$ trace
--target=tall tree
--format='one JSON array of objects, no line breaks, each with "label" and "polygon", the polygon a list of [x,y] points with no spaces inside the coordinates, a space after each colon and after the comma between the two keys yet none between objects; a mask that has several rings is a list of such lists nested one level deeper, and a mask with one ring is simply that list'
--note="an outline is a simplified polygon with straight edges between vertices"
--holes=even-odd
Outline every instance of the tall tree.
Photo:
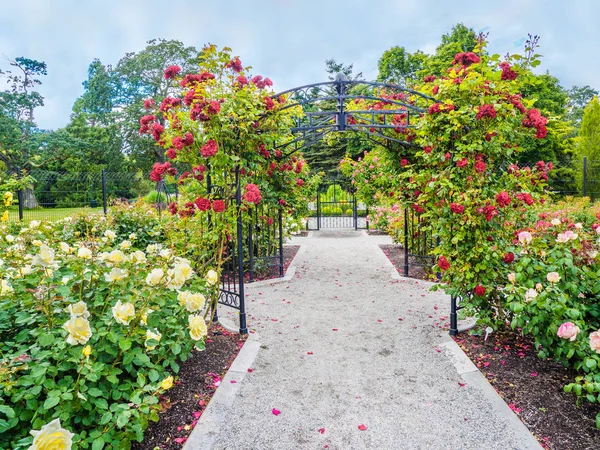
[{"label": "tall tree", "polygon": [[568,118],[574,122],[578,126],[580,125],[583,115],[585,107],[589,104],[592,99],[600,93],[597,90],[587,85],[585,86],[574,86],[568,90]]},{"label": "tall tree", "polygon": [[588,164],[588,169],[593,175],[588,177],[588,192],[595,193],[595,196],[600,196],[600,103],[596,95],[585,108],[577,140],[577,153],[581,158],[586,157]]},{"label": "tall tree", "polygon": [[169,94],[169,85],[164,78],[164,71],[166,67],[174,65],[180,66],[182,75],[189,73],[196,73],[201,55],[193,46],[186,47],[181,41],[159,39],[149,41],[144,49],[138,52],[127,53],[118,63],[112,73],[114,77],[116,92],[114,107],[119,111],[119,120],[121,124],[125,153],[129,155],[131,162],[138,167],[148,170],[155,161],[164,161],[164,150],[156,144],[150,136],[139,136],[139,118],[145,114],[144,103],[146,99],[160,101]]},{"label": "tall tree", "polygon": [[384,52],[378,61],[378,81],[397,84],[407,85],[415,80],[418,71],[422,70],[424,62],[429,57],[420,50],[412,54],[407,52],[404,47],[394,46]]}]

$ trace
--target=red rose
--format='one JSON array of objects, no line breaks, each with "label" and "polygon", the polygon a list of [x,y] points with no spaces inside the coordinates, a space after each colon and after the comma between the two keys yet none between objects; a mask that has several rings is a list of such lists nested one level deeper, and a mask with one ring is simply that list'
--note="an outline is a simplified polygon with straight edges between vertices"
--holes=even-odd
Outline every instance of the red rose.
[{"label": "red rose", "polygon": [[178,136],[174,136],[172,140],[172,145],[178,150],[179,150],[183,149],[184,145],[182,137]]},{"label": "red rose", "polygon": [[223,200],[214,200],[212,204],[213,211],[219,213],[224,211],[225,209],[225,204]]},{"label": "red rose", "polygon": [[271,218],[268,218],[267,223],[268,225],[272,225],[274,221],[273,218],[269,217]]},{"label": "red rose", "polygon": [[300,179],[297,179],[296,182],[297,185],[301,187],[304,185],[304,180]]},{"label": "red rose", "polygon": [[440,108],[442,104],[440,103],[435,103],[429,107],[428,112],[431,115],[436,114],[441,112],[441,108]]},{"label": "red rose", "polygon": [[203,157],[207,158],[213,156],[217,153],[218,150],[218,146],[215,140],[211,139],[205,144],[201,147],[201,153]]},{"label": "red rose", "polygon": [[275,149],[275,157],[280,158],[282,157],[282,153],[281,151],[277,149],[276,151]]},{"label": "red rose", "polygon": [[154,99],[146,99],[144,102],[144,107],[145,109],[149,109],[155,105],[155,103]]},{"label": "red rose", "polygon": [[477,119],[481,119],[485,117],[494,118],[496,117],[496,111],[493,105],[489,104],[484,104],[486,105],[481,105],[478,110],[478,112],[475,117]]},{"label": "red rose", "polygon": [[445,271],[450,267],[450,263],[448,261],[445,256],[440,256],[439,260],[438,261],[438,265],[441,270]]},{"label": "red rose", "polygon": [[424,78],[424,82],[426,83],[429,83],[435,81],[436,77],[433,75],[429,75],[431,76],[427,76]]},{"label": "red rose", "polygon": [[245,187],[245,193],[243,197],[245,201],[258,205],[262,198],[259,188],[254,184],[247,184]]},{"label": "red rose", "polygon": [[210,200],[205,198],[199,197],[194,202],[197,208],[201,211],[207,211],[211,208],[211,204]]},{"label": "red rose", "polygon": [[437,85],[433,87],[432,91],[433,95],[437,95],[439,91],[439,85]]},{"label": "red rose", "polygon": [[479,285],[477,285],[474,289],[474,291],[475,295],[479,296],[483,296],[485,294],[486,290],[483,286]]},{"label": "red rose", "polygon": [[182,143],[186,146],[188,146],[192,145],[194,141],[194,137],[192,133],[189,132],[188,131],[182,139]]},{"label": "red rose", "polygon": [[518,74],[514,71],[511,68],[510,64],[507,62],[503,62],[499,64],[499,66],[502,71],[501,78],[502,80],[506,80],[510,81],[516,79]]},{"label": "red rose", "polygon": [[515,257],[514,253],[510,252],[505,254],[504,253],[503,259],[505,263],[509,264],[513,262],[515,258]]},{"label": "red rose", "polygon": [[230,68],[236,72],[240,73],[243,69],[243,67],[239,57],[237,57],[229,61],[229,63],[225,67]]},{"label": "red rose", "polygon": [[498,206],[502,208],[507,206],[511,203],[511,199],[508,193],[503,191],[496,195],[496,201],[498,205]]},{"label": "red rose", "polygon": [[267,110],[272,110],[274,107],[274,101],[269,97],[265,97],[264,99],[264,103]]},{"label": "red rose", "polygon": [[404,167],[409,164],[409,162],[406,158],[402,158],[400,163],[402,168],[403,167]]},{"label": "red rose", "polygon": [[485,172],[486,168],[486,164],[482,161],[477,161],[474,165],[474,167],[477,172],[481,173]]},{"label": "red rose", "polygon": [[423,148],[424,152],[427,154],[431,153],[432,149],[432,147],[428,146],[427,146]]},{"label": "red rose", "polygon": [[414,210],[419,214],[423,213],[425,211],[424,208],[417,204],[413,204],[412,206],[413,210]]},{"label": "red rose", "polygon": [[475,53],[471,52],[460,53],[456,54],[454,59],[452,63],[453,65],[457,64],[461,64],[463,66],[467,67],[472,64],[479,63],[480,59]]},{"label": "red rose", "polygon": [[209,115],[214,115],[220,112],[221,107],[219,102],[215,100],[213,100],[209,102],[209,103],[207,111]]},{"label": "red rose", "polygon": [[139,133],[141,134],[145,134],[150,133],[151,129],[151,125],[156,121],[156,116],[152,115],[147,115],[140,118],[140,128]]},{"label": "red rose", "polygon": [[166,156],[171,159],[175,159],[177,155],[176,150],[173,148],[169,148],[166,152]]},{"label": "red rose", "polygon": [[280,199],[279,202],[280,205],[285,206],[287,204],[285,200],[284,199]]},{"label": "red rose", "polygon": [[162,134],[165,130],[165,129],[162,125],[158,123],[154,123],[152,126],[152,135],[155,140],[155,141],[159,141]]},{"label": "red rose", "polygon": [[465,167],[468,163],[468,159],[466,158],[464,158],[456,162],[457,167]]},{"label": "red rose", "polygon": [[463,214],[466,206],[455,203],[451,203],[450,206],[451,211],[456,214]]},{"label": "red rose", "polygon": [[236,78],[237,83],[239,87],[242,87],[248,84],[249,83],[247,78],[244,76],[241,75]]},{"label": "red rose", "polygon": [[168,210],[172,216],[176,214],[178,210],[177,205],[175,202],[171,202],[168,206]]},{"label": "red rose", "polygon": [[170,79],[174,78],[177,74],[181,72],[181,68],[176,65],[175,65],[168,67],[164,72],[164,78],[166,79]]}]

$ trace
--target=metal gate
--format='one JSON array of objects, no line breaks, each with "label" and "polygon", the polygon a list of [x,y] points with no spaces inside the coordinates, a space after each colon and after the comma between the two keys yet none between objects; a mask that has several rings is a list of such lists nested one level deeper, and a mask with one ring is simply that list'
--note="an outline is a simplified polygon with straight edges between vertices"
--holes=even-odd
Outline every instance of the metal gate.
[{"label": "metal gate", "polygon": [[315,201],[309,204],[309,210],[312,212],[307,221],[307,230],[319,230],[323,228],[350,229],[358,230],[361,229],[368,229],[368,223],[367,218],[368,212],[368,208],[363,202],[358,202],[355,195],[344,190],[340,184],[328,184],[319,187]]}]

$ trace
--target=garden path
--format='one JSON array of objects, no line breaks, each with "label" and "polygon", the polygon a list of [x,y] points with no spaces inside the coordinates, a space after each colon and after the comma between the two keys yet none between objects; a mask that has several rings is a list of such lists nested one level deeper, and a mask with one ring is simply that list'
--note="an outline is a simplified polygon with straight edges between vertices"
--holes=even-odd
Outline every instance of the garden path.
[{"label": "garden path", "polygon": [[[449,298],[441,293],[429,292],[430,283],[398,277],[377,245],[390,242],[387,237],[368,236],[363,232],[321,231],[291,242],[303,246],[295,260],[296,272],[290,280],[270,285],[248,285],[247,306],[250,338],[262,344],[251,370],[239,382],[230,405],[220,405],[223,421],[213,436],[205,436],[204,444],[192,448],[241,449],[520,449],[538,448],[532,436],[515,424],[481,386],[459,375],[445,346],[450,339],[442,326],[449,311]],[[223,382],[228,384],[237,377],[230,372]],[[226,318],[227,308],[219,313]],[[367,430],[361,431],[358,425],[365,425]]]}]

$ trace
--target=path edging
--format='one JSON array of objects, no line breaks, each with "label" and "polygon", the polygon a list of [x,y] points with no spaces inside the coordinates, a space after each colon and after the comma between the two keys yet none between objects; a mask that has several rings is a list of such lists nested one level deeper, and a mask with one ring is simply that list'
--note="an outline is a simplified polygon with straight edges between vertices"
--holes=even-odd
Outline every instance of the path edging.
[{"label": "path edging", "polygon": [[528,449],[544,449],[526,426],[514,412],[510,409],[506,403],[481,372],[453,339],[440,343],[438,347],[445,349],[450,356],[452,363],[463,380],[480,391],[485,398],[489,401],[492,408],[502,417],[508,422],[516,436],[526,443]]},{"label": "path edging", "polygon": [[294,244],[300,247],[297,252],[285,273],[284,277],[276,278],[260,281],[250,283],[246,283],[244,287],[248,288],[268,286],[285,282],[289,281],[295,276],[296,272],[296,264],[297,258],[300,254],[306,250],[306,245]]},{"label": "path edging", "polygon": [[258,354],[261,345],[258,339],[258,335],[255,333],[250,335],[240,350],[210,401],[207,407],[200,418],[182,449],[183,450],[197,450],[212,449],[230,409],[244,380],[248,374],[248,370],[254,362]]}]

